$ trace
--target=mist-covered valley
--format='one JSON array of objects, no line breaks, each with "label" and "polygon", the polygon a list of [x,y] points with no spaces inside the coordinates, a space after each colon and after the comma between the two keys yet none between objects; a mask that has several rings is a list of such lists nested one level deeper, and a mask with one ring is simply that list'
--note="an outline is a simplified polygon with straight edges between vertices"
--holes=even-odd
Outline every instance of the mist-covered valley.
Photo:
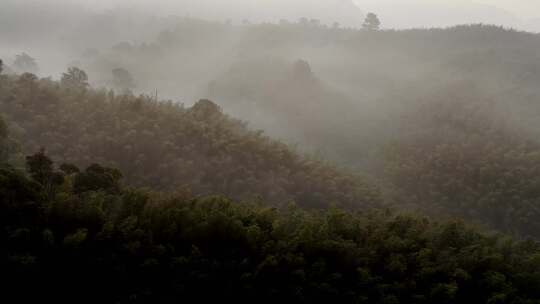
[{"label": "mist-covered valley", "polygon": [[[540,37],[529,23],[534,16],[523,12],[532,6],[524,0],[512,7],[486,1],[432,2],[314,1],[160,1],[21,1],[3,0],[0,12],[0,208],[3,265],[10,280],[10,295],[29,302],[40,298],[112,303],[171,303],[189,299],[272,303],[276,301],[365,303],[537,303],[540,299],[540,229],[540,103]],[[388,7],[410,8],[411,20],[404,23],[402,15]],[[65,294],[54,289],[60,283]]]}]

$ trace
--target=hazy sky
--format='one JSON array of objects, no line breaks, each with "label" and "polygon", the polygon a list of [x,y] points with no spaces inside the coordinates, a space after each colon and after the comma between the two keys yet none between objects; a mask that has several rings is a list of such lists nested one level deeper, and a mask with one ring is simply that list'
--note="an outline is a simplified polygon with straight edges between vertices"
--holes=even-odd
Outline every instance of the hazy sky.
[{"label": "hazy sky", "polygon": [[389,3],[393,4],[408,3],[414,3],[428,5],[438,4],[443,5],[477,4],[492,6],[508,11],[514,14],[519,15],[525,18],[540,18],[540,0],[355,0],[357,3],[371,6],[375,8],[381,4]]},{"label": "hazy sky", "polygon": [[302,16],[320,19],[327,24],[336,21],[346,25],[357,26],[361,24],[362,12],[372,11],[379,14],[386,28],[395,28],[445,26],[467,23],[491,23],[531,30],[540,31],[540,0],[20,0],[26,2],[59,3],[67,1],[74,3],[83,4],[90,8],[111,8],[121,6],[142,7],[147,12],[157,14],[184,15],[223,20],[229,18],[235,20],[242,19],[275,21],[281,18],[294,19]]},{"label": "hazy sky", "polygon": [[[540,1],[536,0],[476,0],[480,3],[498,6],[509,11],[513,13],[518,14],[526,18],[540,18]],[[452,1],[448,0],[446,1]]]},{"label": "hazy sky", "polygon": [[[431,4],[436,3],[446,4],[465,3],[475,3],[495,6],[523,16],[527,18],[540,18],[540,0],[353,0],[360,4],[365,4],[375,8],[377,7],[377,3],[381,4],[388,3],[396,4],[405,3],[427,3]],[[176,0],[68,0],[72,2],[85,2],[89,4],[97,4],[103,6],[111,6],[116,4],[129,2],[134,3],[151,3],[156,5],[160,2],[163,3],[168,2],[168,4],[176,2],[183,2]],[[274,1],[279,3],[279,0],[250,0],[254,3],[266,3]],[[216,3],[223,2],[227,2],[227,0],[215,0]],[[311,2],[317,2],[322,0],[311,0]],[[295,2],[295,0],[289,0],[286,2]]]},{"label": "hazy sky", "polygon": [[233,18],[241,18],[244,14],[248,18],[276,19],[281,17],[295,18],[304,13],[308,17],[317,18],[329,22],[334,19],[348,25],[356,25],[355,16],[359,12],[347,6],[353,1],[362,11],[373,11],[380,14],[386,27],[398,27],[396,28],[444,26],[467,23],[494,23],[514,27],[536,30],[540,29],[540,21],[533,22],[534,18],[540,20],[540,0],[70,0],[74,1],[85,1],[92,4],[99,3],[103,6],[113,6],[122,3],[136,3],[149,7],[151,11],[156,11],[164,10],[171,13],[179,13],[187,11],[191,12],[195,15],[203,14],[209,17],[215,17],[219,13],[231,14]]}]

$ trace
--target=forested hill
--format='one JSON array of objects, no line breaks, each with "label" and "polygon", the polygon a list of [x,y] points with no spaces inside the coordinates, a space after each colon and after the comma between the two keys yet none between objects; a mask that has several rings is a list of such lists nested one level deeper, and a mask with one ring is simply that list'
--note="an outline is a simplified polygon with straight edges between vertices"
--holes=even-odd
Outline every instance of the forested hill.
[{"label": "forested hill", "polygon": [[[123,87],[134,87],[135,91],[148,92],[157,88],[161,94],[187,100],[194,100],[202,96],[210,97],[221,105],[225,111],[248,121],[274,138],[300,143],[300,148],[310,152],[321,151],[334,162],[367,170],[372,161],[371,157],[377,145],[384,143],[389,135],[399,133],[400,126],[395,123],[402,114],[414,107],[414,102],[427,94],[445,90],[461,82],[477,88],[481,98],[493,98],[496,109],[511,117],[513,123],[537,136],[540,132],[538,126],[540,108],[535,101],[539,98],[540,62],[536,51],[540,46],[540,35],[488,25],[464,25],[441,29],[428,29],[361,31],[306,21],[263,24],[232,25],[189,18],[177,18],[175,24],[143,43],[120,41],[112,46],[88,45],[89,50],[74,55],[80,66],[91,75],[92,84],[113,87],[119,86],[111,70],[120,67],[129,72],[135,82]],[[296,73],[298,63],[309,68],[307,73]]]},{"label": "forested hill", "polygon": [[201,100],[190,108],[168,101],[158,101],[148,96],[116,95],[111,92],[90,89],[87,84],[86,73],[77,69],[71,69],[60,82],[42,79],[28,73],[17,76],[1,76],[0,81],[0,110],[7,122],[13,138],[19,142],[22,153],[31,154],[44,147],[53,160],[85,166],[98,162],[120,169],[129,185],[150,187],[156,190],[183,191],[189,189],[195,195],[221,194],[237,199],[259,199],[275,204],[284,204],[295,201],[305,207],[312,208],[324,207],[333,204],[349,207],[373,206],[379,203],[378,191],[358,178],[344,173],[327,164],[299,155],[282,143],[270,139],[261,132],[249,130],[245,123],[223,114],[217,105],[207,100]]},{"label": "forested hill", "polygon": [[305,211],[294,206],[280,209],[230,201],[222,197],[194,198],[188,194],[165,195],[142,190],[125,189],[119,184],[121,173],[117,170],[94,164],[82,170],[72,165],[55,165],[43,152],[26,157],[26,173],[0,162],[0,259],[4,289],[2,296],[4,300],[16,299],[20,304],[43,301],[59,303],[177,303],[185,301],[251,303],[326,303],[336,301],[340,303],[540,303],[540,245],[531,241],[514,241],[506,237],[480,233],[459,222],[440,223],[422,217],[398,215],[378,211],[348,212],[334,208],[324,211]]}]

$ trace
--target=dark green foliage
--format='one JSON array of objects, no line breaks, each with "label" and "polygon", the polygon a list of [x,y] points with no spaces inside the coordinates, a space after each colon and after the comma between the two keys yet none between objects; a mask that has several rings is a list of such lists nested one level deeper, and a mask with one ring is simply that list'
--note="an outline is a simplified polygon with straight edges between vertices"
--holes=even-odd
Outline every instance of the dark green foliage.
[{"label": "dark green foliage", "polygon": [[[46,201],[40,198],[38,186],[11,168],[0,169],[0,184],[2,257],[0,263],[4,280],[4,298],[16,295],[18,302],[41,301],[90,303],[160,303],[199,302],[274,303],[278,302],[317,303],[473,303],[540,303],[540,246],[532,242],[517,242],[506,238],[481,234],[459,222],[437,223],[417,216],[401,216],[377,212],[352,213],[332,208],[324,212],[307,212],[293,207],[278,209],[236,203],[221,197],[194,199],[186,195],[172,196],[152,194],[137,190],[124,190],[111,195],[108,188],[77,194],[68,186],[58,191],[54,200]],[[105,180],[102,184],[107,185],[109,177],[102,175]]]},{"label": "dark green foliage", "polygon": [[87,168],[84,172],[79,173],[75,168],[70,168],[72,173],[77,173],[73,186],[74,193],[82,193],[90,191],[96,191],[100,190],[112,193],[118,192],[120,188],[119,182],[122,176],[122,174],[118,170],[104,167],[97,164],[93,164]]},{"label": "dark green foliage", "polygon": [[8,146],[7,127],[4,121],[3,121],[0,116],[0,163],[7,161],[9,148]]},{"label": "dark green foliage", "polygon": [[[72,87],[45,79],[40,80],[31,74],[24,74],[17,78],[13,77],[4,79],[0,88],[0,111],[6,116],[6,120],[15,124],[21,129],[19,140],[22,144],[22,150],[32,154],[43,146],[48,147],[48,154],[55,160],[74,164],[79,167],[86,167],[99,162],[123,171],[127,185],[150,187],[156,190],[174,191],[188,187],[196,195],[220,194],[239,200],[260,198],[273,204],[286,204],[291,201],[296,201],[303,206],[311,208],[326,207],[333,203],[349,207],[377,205],[379,201],[378,191],[358,178],[344,173],[325,163],[300,156],[286,145],[271,139],[259,132],[250,131],[245,123],[228,117],[212,101],[202,100],[189,109],[171,102],[158,102],[154,98],[145,96],[120,95],[94,90],[72,90]],[[85,183],[79,191],[85,191],[94,187]],[[113,181],[110,187],[115,188]]]},{"label": "dark green foliage", "polygon": [[43,185],[48,184],[51,177],[54,174],[53,169],[53,162],[45,154],[44,148],[39,151],[39,152],[34,155],[28,156],[26,157],[27,170],[32,178],[37,182]]},{"label": "dark green foliage", "polygon": [[[17,225],[23,226],[21,227],[41,224],[40,220],[43,198],[40,184],[30,180],[21,173],[6,164],[0,164],[0,221],[3,226],[2,233],[7,232],[4,229]],[[5,240],[5,235],[2,235],[2,244]]]},{"label": "dark green foliage", "polygon": [[53,166],[52,160],[47,157],[43,148],[38,153],[26,157],[26,167],[28,172],[32,179],[44,187],[43,191],[50,199],[54,194],[57,188],[62,184],[64,180],[64,176],[62,172],[57,172]]}]

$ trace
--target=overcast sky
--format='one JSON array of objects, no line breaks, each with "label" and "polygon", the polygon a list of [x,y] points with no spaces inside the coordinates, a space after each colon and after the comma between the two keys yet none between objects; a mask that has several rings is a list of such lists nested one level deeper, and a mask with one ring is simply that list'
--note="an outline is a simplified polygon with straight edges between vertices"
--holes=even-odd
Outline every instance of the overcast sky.
[{"label": "overcast sky", "polygon": [[478,0],[479,3],[489,4],[494,5],[512,12],[513,13],[523,16],[527,18],[540,18],[540,1],[536,0]]},{"label": "overcast sky", "polygon": [[121,6],[142,7],[148,12],[156,14],[187,15],[205,18],[222,19],[231,18],[235,20],[244,18],[256,21],[262,20],[275,21],[281,18],[295,19],[302,16],[320,19],[326,23],[337,21],[343,24],[355,26],[359,26],[362,12],[372,11],[378,13],[386,28],[431,27],[446,26],[467,23],[488,23],[497,24],[529,30],[540,31],[540,0],[18,0],[23,2],[39,1],[51,4],[66,1],[83,4],[90,8],[111,8]]},{"label": "overcast sky", "polygon": [[[540,0],[354,0],[359,4],[365,4],[371,7],[377,7],[377,3],[391,3],[395,4],[404,3],[431,3],[454,4],[459,2],[466,3],[477,3],[495,6],[513,13],[532,18],[540,17]],[[72,2],[85,2],[90,4],[97,3],[102,6],[111,6],[123,2],[153,3],[166,2],[172,3],[177,2],[183,2],[176,0],[69,0]],[[260,2],[262,3],[275,1],[277,2],[280,0],[252,0],[253,3]],[[222,2],[226,2],[229,0],[213,0],[217,3]],[[313,3],[321,0],[311,0]],[[293,2],[296,0],[288,0],[288,2]]]},{"label": "overcast sky", "polygon": [[535,18],[540,17],[540,1],[536,0],[356,0],[354,1],[360,4],[364,4],[376,7],[378,3],[391,3],[395,4],[404,3],[424,3],[422,4],[431,3],[438,3],[448,5],[455,5],[460,3],[471,4],[480,4],[489,5],[500,8],[521,16],[528,18]]}]

